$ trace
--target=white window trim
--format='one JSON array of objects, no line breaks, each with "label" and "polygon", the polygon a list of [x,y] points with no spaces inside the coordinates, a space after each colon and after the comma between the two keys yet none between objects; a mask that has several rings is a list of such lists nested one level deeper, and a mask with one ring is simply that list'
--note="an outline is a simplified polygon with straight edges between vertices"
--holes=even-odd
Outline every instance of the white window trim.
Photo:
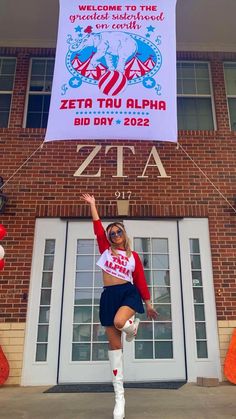
[{"label": "white window trim", "polygon": [[229,106],[229,102],[228,99],[231,98],[236,99],[236,95],[229,95],[227,92],[227,86],[225,72],[225,64],[235,64],[235,69],[236,67],[236,61],[224,61],[223,64],[223,68],[224,78],[225,88],[227,103],[228,116],[229,126],[231,131],[236,131],[234,130],[233,130],[231,122]]},{"label": "white window trim", "polygon": [[12,105],[12,100],[14,92],[15,82],[16,75],[17,61],[17,57],[4,56],[0,56],[0,59],[8,60],[12,59],[10,60],[14,59],[16,64],[15,66],[15,70],[13,83],[12,90],[10,91],[0,91],[0,95],[3,94],[11,94],[11,101],[10,106],[8,119],[8,123],[6,128],[9,128],[10,121],[11,117]]},{"label": "white window trim", "polygon": [[184,98],[190,97],[193,98],[209,98],[211,99],[211,103],[213,122],[213,130],[216,131],[217,129],[217,122],[216,117],[215,104],[213,90],[213,84],[212,79],[211,66],[209,61],[185,60],[177,60],[177,65],[178,63],[199,64],[207,64],[208,68],[210,87],[210,94],[177,94],[177,97]]},{"label": "white window trim", "polygon": [[26,97],[24,110],[23,123],[23,128],[26,128],[28,108],[29,98],[30,95],[51,95],[52,92],[30,92],[30,83],[31,79],[32,67],[33,60],[51,60],[55,61],[55,58],[51,57],[42,57],[38,56],[40,57],[33,57],[30,59],[30,63],[29,67],[27,83],[26,92]]}]

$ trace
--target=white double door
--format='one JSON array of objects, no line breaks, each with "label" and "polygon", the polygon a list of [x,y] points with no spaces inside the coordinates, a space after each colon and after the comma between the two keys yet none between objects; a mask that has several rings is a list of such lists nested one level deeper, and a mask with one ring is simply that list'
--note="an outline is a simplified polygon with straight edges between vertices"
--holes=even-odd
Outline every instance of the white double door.
[{"label": "white double door", "polygon": [[[151,321],[147,319],[145,314],[138,315],[141,320],[138,334],[134,342],[128,343],[124,340],[124,367],[126,381],[143,381],[174,380],[185,379],[186,375],[185,366],[185,353],[183,333],[183,321],[177,225],[177,221],[136,221],[126,220],[124,224],[131,240],[133,249],[137,251],[143,262],[147,281],[154,305],[159,314],[157,321]],[[107,354],[108,344],[104,329],[99,322],[99,301],[102,290],[102,281],[101,272],[96,265],[99,254],[91,222],[69,222],[65,260],[65,266],[62,319],[60,345],[59,372],[59,383],[98,382],[107,382],[111,380],[110,369]]]}]

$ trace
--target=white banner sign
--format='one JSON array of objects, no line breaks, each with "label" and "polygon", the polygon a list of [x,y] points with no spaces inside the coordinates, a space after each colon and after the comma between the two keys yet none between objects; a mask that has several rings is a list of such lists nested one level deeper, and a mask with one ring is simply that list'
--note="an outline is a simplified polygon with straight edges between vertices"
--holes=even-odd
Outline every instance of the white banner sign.
[{"label": "white banner sign", "polygon": [[176,76],[175,0],[140,1],[120,0],[60,0],[60,14],[54,76],[48,124],[45,141],[73,139],[112,139],[177,141]]}]

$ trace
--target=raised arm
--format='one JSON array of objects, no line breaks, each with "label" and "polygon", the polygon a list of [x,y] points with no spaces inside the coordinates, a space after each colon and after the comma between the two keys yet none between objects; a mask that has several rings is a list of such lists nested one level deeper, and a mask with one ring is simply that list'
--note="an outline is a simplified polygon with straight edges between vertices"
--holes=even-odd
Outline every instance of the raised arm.
[{"label": "raised arm", "polygon": [[93,221],[95,221],[99,220],[99,215],[96,207],[95,200],[94,196],[92,195],[86,194],[82,194],[82,198],[85,202],[89,204],[91,209],[91,213]]},{"label": "raised arm", "polygon": [[85,194],[84,193],[81,197],[84,201],[90,205],[94,229],[94,232],[97,238],[98,245],[100,253],[102,253],[107,249],[111,246],[110,245],[107,239],[106,234],[101,222],[96,206],[95,199],[93,195]]}]

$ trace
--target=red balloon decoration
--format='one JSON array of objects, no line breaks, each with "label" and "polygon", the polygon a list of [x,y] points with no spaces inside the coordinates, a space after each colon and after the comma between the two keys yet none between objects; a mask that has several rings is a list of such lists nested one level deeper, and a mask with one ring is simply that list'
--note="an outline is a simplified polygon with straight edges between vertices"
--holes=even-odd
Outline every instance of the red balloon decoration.
[{"label": "red balloon decoration", "polygon": [[7,232],[6,231],[5,227],[1,224],[0,225],[0,240],[2,240],[5,236]]},{"label": "red balloon decoration", "polygon": [[0,271],[4,269],[5,264],[5,260],[3,259],[1,259],[0,262]]},{"label": "red balloon decoration", "polygon": [[8,378],[9,376],[9,364],[7,359],[5,355],[1,346],[0,347],[0,385],[3,385]]}]

